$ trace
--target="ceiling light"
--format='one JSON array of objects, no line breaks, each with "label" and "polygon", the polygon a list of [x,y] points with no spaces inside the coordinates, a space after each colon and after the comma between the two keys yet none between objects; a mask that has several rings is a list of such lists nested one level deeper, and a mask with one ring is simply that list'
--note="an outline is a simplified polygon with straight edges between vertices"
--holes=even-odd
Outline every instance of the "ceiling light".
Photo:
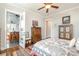
[{"label": "ceiling light", "polygon": [[46,5],[45,8],[47,9],[51,7],[51,5]]}]

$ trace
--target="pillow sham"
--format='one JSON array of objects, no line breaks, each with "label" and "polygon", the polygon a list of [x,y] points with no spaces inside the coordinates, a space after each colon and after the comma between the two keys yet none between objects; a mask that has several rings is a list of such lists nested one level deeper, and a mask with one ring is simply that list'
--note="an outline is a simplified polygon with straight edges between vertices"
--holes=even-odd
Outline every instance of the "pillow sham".
[{"label": "pillow sham", "polygon": [[76,44],[76,49],[79,50],[79,39],[78,37]]},{"label": "pillow sham", "polygon": [[76,43],[76,38],[73,38],[70,42],[69,47],[74,47]]}]

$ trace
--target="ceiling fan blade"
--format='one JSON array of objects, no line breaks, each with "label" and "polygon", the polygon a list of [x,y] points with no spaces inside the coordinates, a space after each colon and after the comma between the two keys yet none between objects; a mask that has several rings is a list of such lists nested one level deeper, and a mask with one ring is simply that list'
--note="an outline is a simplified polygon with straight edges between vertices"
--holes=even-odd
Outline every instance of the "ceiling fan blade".
[{"label": "ceiling fan blade", "polygon": [[43,3],[46,5],[51,5],[53,3]]},{"label": "ceiling fan blade", "polygon": [[56,8],[60,8],[57,6],[51,5],[51,7]]},{"label": "ceiling fan blade", "polygon": [[39,10],[40,10],[46,7],[44,6],[38,9]]},{"label": "ceiling fan blade", "polygon": [[46,13],[48,13],[48,9],[46,9]]}]

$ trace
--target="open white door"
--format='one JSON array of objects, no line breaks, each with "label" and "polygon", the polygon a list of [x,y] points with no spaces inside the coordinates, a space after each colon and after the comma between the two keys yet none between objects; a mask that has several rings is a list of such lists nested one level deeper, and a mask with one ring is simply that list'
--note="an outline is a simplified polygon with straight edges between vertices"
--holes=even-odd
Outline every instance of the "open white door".
[{"label": "open white door", "polygon": [[24,48],[25,48],[25,13],[23,13],[22,15],[21,13],[20,20],[19,33],[20,35],[19,38],[20,36],[19,41],[19,45]]}]

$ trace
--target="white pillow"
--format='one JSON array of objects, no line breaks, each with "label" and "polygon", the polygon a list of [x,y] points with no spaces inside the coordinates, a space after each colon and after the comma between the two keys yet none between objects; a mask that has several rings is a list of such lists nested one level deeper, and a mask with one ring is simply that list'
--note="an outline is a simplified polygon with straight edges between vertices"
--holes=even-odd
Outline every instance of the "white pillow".
[{"label": "white pillow", "polygon": [[76,40],[76,38],[73,38],[70,42],[69,47],[71,47],[75,46]]},{"label": "white pillow", "polygon": [[79,39],[78,37],[76,44],[76,49],[79,50]]}]

